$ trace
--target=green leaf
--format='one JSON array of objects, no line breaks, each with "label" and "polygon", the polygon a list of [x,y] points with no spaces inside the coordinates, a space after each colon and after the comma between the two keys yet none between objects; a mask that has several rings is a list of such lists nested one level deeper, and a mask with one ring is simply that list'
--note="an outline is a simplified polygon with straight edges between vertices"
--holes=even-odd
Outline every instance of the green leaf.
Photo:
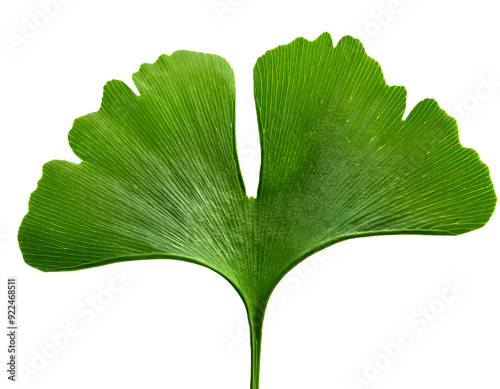
[{"label": "green leaf", "polygon": [[481,162],[476,152],[460,145],[456,122],[430,98],[417,104],[404,121],[406,88],[386,85],[379,64],[367,56],[360,42],[347,35],[334,48],[328,33],[311,42],[301,38],[270,51],[259,59],[254,69],[255,97],[262,151],[262,161],[257,199],[246,195],[236,153],[234,75],[228,63],[218,56],[184,51],[162,56],[153,64],[143,64],[133,78],[140,93],[139,97],[122,82],[113,80],[106,84],[100,111],[78,118],[69,134],[70,145],[82,163],[54,161],[47,163],[19,232],[19,243],[27,264],[44,271],[67,271],[138,259],[167,258],[185,260],[208,267],[228,279],[243,299],[250,319],[252,353],[252,388],[257,388],[262,325],[267,301],[280,279],[301,260],[323,248],[349,238],[388,234],[458,235],[481,227],[489,220],[497,201],[487,166]]}]

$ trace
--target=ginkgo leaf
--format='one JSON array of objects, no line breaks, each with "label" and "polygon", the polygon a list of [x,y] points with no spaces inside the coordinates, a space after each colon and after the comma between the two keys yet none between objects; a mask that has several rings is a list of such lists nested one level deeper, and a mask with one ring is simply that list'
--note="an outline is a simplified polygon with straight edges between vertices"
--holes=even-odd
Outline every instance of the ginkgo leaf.
[{"label": "ginkgo leaf", "polygon": [[235,91],[233,70],[220,56],[184,51],[162,56],[153,64],[144,64],[133,77],[139,96],[120,81],[112,80],[105,87],[100,111],[76,119],[68,137],[71,147],[82,162],[51,161],[44,166],[42,178],[30,199],[29,210],[20,227],[19,242],[26,263],[43,271],[69,271],[129,260],[161,258],[180,259],[206,266],[226,278],[240,295],[247,309],[251,331],[252,361],[252,388],[257,388],[262,325],[267,301],[280,279],[301,260],[323,248],[349,238],[388,234],[458,235],[484,226],[494,210],[496,198],[487,166],[481,162],[476,152],[459,144],[457,123],[430,98],[417,104],[405,120],[406,88],[386,85],[379,63],[368,57],[359,41],[347,35],[334,47],[327,32],[311,42],[301,38],[268,52],[258,60],[254,70],[254,88],[262,157],[257,198],[247,197],[237,158],[235,135]]}]

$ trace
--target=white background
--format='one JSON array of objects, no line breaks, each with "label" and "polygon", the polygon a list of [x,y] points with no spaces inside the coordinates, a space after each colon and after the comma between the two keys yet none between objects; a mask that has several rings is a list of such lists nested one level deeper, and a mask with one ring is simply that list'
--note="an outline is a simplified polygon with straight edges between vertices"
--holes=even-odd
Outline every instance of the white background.
[{"label": "white background", "polygon": [[[243,304],[227,282],[210,270],[178,261],[139,261],[67,273],[43,273],[24,264],[15,238],[44,163],[53,159],[77,160],[68,148],[66,137],[74,119],[99,108],[103,85],[110,79],[120,79],[132,86],[131,76],[143,62],[154,62],[159,55],[183,49],[219,54],[228,60],[236,73],[238,148],[249,195],[256,192],[259,156],[252,86],[252,68],[257,58],[267,50],[301,36],[311,40],[327,30],[335,43],[346,33],[361,38],[369,55],[380,62],[388,84],[405,85],[408,91],[408,111],[420,100],[431,96],[459,122],[461,143],[476,150],[491,169],[493,181],[500,184],[499,134],[500,64],[498,8],[493,0],[457,1],[413,0],[387,1],[266,1],[262,0],[134,1],[67,0],[47,18],[38,0],[3,0],[0,7],[1,43],[0,242],[2,285],[10,274],[19,279],[19,360],[27,370],[12,387],[28,384],[34,388],[249,388],[249,349]],[[499,217],[498,212],[484,228],[458,237],[387,236],[345,241],[305,261],[281,283],[265,323],[262,353],[261,388],[353,388],[352,375],[364,377],[366,363],[383,360],[381,343],[394,341],[403,330],[413,339],[368,386],[383,389],[500,388],[500,298]],[[415,311],[432,303],[437,307],[447,279],[468,286],[425,330],[410,323]],[[15,34],[22,36],[24,24],[34,18],[41,27],[17,46],[10,43]],[[114,280],[113,272],[126,272],[131,278],[121,290],[111,294],[108,284]],[[74,322],[77,334],[56,347],[52,338]],[[91,317],[85,304],[96,295],[105,305]],[[2,346],[0,362],[7,359],[6,347]],[[45,354],[53,358],[44,363],[38,359]],[[226,4],[228,8],[217,12],[216,5]],[[482,86],[489,78],[490,90]],[[2,368],[2,388],[6,375]]]}]

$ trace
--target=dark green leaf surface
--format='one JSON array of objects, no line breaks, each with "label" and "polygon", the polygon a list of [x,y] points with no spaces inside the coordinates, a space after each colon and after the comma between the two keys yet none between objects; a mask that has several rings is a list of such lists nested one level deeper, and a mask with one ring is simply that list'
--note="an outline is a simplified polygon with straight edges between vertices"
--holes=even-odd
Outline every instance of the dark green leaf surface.
[{"label": "dark green leaf surface", "polygon": [[228,63],[219,56],[183,51],[161,56],[155,64],[143,64],[133,79],[140,93],[139,97],[120,81],[111,81],[105,86],[101,110],[77,119],[69,135],[70,146],[83,162],[52,161],[46,164],[37,189],[31,196],[30,207],[19,231],[19,241],[26,263],[43,271],[74,270],[133,259],[172,258],[194,262],[211,268],[232,283],[245,302],[253,332],[254,361],[257,365],[263,309],[272,291],[283,275],[301,260],[324,247],[348,238],[387,234],[417,234],[456,235],[482,227],[494,211],[496,199],[488,169],[473,150],[460,146],[456,121],[439,108],[437,102],[429,98],[416,105],[404,121],[406,90],[400,86],[387,86],[378,63],[367,56],[360,42],[345,36],[334,49],[330,36],[325,33],[313,42],[301,38],[264,54],[254,68],[255,97],[262,151],[262,161],[257,199],[247,197],[239,168],[235,142],[235,96],[234,75]]}]

